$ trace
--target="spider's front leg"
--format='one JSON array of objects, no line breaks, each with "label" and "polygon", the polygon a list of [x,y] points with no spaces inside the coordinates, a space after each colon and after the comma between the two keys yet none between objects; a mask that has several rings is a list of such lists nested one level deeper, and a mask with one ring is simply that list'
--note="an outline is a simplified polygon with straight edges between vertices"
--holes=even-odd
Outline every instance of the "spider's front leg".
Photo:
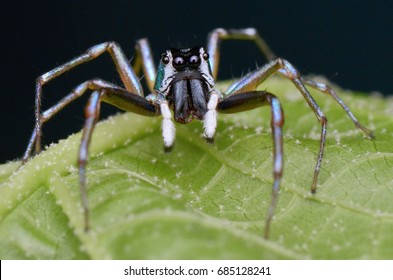
[{"label": "spider's front leg", "polygon": [[100,103],[103,101],[119,108],[123,110],[146,116],[157,116],[160,114],[160,110],[145,99],[137,95],[121,89],[112,88],[108,87],[97,90],[92,93],[85,109],[85,118],[86,118],[83,130],[81,142],[78,155],[78,166],[80,182],[80,190],[84,215],[84,228],[87,232],[89,228],[89,211],[87,195],[86,178],[86,167],[87,163],[89,146],[95,126],[99,118],[100,110]]},{"label": "spider's front leg", "polygon": [[264,91],[255,91],[251,92],[241,93],[230,96],[217,104],[217,111],[221,113],[235,113],[253,109],[262,106],[270,105],[271,111],[271,124],[273,143],[273,180],[272,196],[266,220],[265,226],[264,237],[268,239],[270,231],[270,226],[277,203],[280,183],[283,173],[283,144],[282,129],[284,122],[284,114],[280,102],[274,95]]}]

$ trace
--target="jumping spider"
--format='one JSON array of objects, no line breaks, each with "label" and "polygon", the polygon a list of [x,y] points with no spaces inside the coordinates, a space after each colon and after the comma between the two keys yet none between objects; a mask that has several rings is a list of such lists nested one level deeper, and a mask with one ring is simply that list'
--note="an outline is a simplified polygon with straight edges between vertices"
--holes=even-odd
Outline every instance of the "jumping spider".
[{"label": "jumping spider", "polygon": [[[280,102],[272,93],[254,89],[274,73],[290,80],[302,95],[315,115],[321,126],[320,145],[310,191],[315,194],[326,139],[327,119],[305,86],[309,86],[329,95],[344,109],[355,125],[370,138],[374,138],[372,132],[360,124],[350,110],[329,86],[302,78],[294,66],[284,59],[276,57],[254,28],[227,30],[219,28],[209,33],[206,48],[198,47],[179,49],[172,48],[163,52],[156,72],[148,39],[139,39],[136,44],[136,56],[132,67],[117,42],[108,42],[94,46],[81,55],[54,69],[38,77],[36,84],[35,117],[35,127],[22,160],[23,164],[31,157],[35,146],[35,153],[39,153],[41,148],[42,125],[62,109],[86,92],[93,91],[85,109],[85,123],[78,156],[78,162],[80,181],[80,189],[84,214],[85,231],[89,229],[89,220],[85,170],[87,162],[89,145],[96,122],[99,118],[101,102],[106,102],[123,110],[146,116],[163,116],[162,133],[165,148],[170,151],[175,139],[175,127],[172,117],[172,110],[175,122],[188,123],[195,119],[202,120],[206,139],[211,141],[216,133],[216,113],[237,113],[265,105],[270,106],[273,144],[273,185],[272,196],[265,224],[264,237],[268,238],[272,219],[277,202],[280,183],[283,172],[283,148],[282,129],[284,122],[284,116]],[[98,79],[89,80],[79,85],[55,105],[41,113],[42,89],[43,85],[73,68],[96,58],[106,52],[110,54],[123,83],[123,87]],[[252,40],[269,62],[232,83],[224,93],[214,88],[218,70],[220,41],[229,39]],[[138,77],[142,69],[151,94],[145,95]]]}]

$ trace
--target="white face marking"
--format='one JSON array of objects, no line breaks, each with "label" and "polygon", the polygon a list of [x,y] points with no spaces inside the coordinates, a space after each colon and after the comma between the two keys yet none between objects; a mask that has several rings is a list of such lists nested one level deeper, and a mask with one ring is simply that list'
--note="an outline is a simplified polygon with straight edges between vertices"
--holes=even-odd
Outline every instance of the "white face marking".
[{"label": "white face marking", "polygon": [[175,127],[173,122],[171,118],[173,116],[172,115],[167,102],[165,101],[160,104],[161,112],[163,117],[162,128],[162,135],[164,142],[165,147],[172,147],[175,139]]},{"label": "white face marking", "polygon": [[216,109],[218,102],[219,97],[217,93],[213,92],[210,97],[208,104],[207,103],[208,110],[205,115],[203,122],[203,124],[205,132],[205,137],[208,138],[213,138],[216,130],[217,124],[217,114]]}]

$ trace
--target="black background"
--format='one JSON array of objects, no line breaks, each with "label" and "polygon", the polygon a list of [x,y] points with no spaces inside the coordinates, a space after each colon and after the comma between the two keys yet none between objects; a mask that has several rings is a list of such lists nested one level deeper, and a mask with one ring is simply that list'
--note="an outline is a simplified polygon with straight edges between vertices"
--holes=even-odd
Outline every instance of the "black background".
[{"label": "black background", "polygon": [[[393,1],[344,1],[340,0],[320,1],[234,1],[153,1],[149,0],[131,1],[122,0],[114,1],[2,1],[0,9],[1,47],[0,55],[1,67],[1,123],[0,162],[21,157],[34,125],[34,85],[37,77],[81,53],[92,45],[109,40],[118,41],[127,55],[131,60],[135,39],[148,36],[156,58],[167,47],[204,45],[207,33],[217,27],[233,28],[256,27],[275,53],[291,62],[303,73],[321,74],[345,88],[369,92],[378,91],[386,95],[393,94],[392,74],[393,66]],[[44,87],[44,108],[53,104],[79,83],[89,78],[98,77],[114,82],[119,82],[109,55],[105,55],[97,60],[72,71]],[[248,42],[228,42],[223,45],[221,66],[219,74],[220,79],[236,77],[264,62],[255,46]],[[83,121],[83,106],[86,98],[61,113],[44,127],[45,144],[82,129]],[[105,106],[106,115],[111,109]]]}]

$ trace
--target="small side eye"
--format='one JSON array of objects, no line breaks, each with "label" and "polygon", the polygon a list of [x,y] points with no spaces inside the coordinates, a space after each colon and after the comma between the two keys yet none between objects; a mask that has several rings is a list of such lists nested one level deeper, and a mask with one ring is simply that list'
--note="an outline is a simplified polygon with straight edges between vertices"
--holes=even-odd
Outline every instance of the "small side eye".
[{"label": "small side eye", "polygon": [[162,56],[162,61],[164,64],[168,64],[169,62],[169,57],[164,54]]},{"label": "small side eye", "polygon": [[209,58],[209,54],[206,52],[203,53],[203,58],[204,60],[208,60]]},{"label": "small side eye", "polygon": [[199,57],[195,55],[194,55],[189,58],[189,62],[190,64],[194,64],[194,65],[199,63]]},{"label": "small side eye", "polygon": [[174,65],[176,66],[180,66],[184,64],[185,62],[183,58],[179,56],[180,57],[175,57],[173,60]]}]

